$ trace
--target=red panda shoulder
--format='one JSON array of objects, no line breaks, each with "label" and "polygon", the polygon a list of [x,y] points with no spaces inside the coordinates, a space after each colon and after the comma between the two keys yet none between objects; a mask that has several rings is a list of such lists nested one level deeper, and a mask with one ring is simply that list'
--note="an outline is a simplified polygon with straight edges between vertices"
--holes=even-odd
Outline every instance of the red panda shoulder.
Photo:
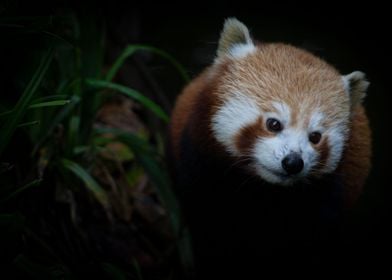
[{"label": "red panda shoulder", "polygon": [[342,158],[336,172],[342,176],[346,201],[346,204],[351,205],[357,200],[361,193],[369,173],[371,166],[371,132],[365,110],[362,105],[358,105],[352,113],[352,117],[350,127],[350,131],[345,149],[344,149]]},{"label": "red panda shoulder", "polygon": [[196,142],[202,143],[205,148],[212,147],[217,145],[216,141],[212,135],[211,126],[212,117],[218,108],[221,101],[217,92],[219,81],[216,77],[219,77],[225,68],[224,64],[220,67],[208,68],[189,83],[178,97],[173,111],[171,117],[170,129],[171,149],[174,159],[178,159],[180,151],[180,143],[184,133],[187,128],[189,129],[189,135],[192,140]]}]

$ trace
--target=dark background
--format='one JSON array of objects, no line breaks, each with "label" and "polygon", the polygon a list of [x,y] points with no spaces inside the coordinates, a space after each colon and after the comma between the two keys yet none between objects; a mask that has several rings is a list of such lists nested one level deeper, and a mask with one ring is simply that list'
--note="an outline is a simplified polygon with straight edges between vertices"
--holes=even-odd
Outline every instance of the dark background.
[{"label": "dark background", "polygon": [[[344,75],[356,70],[364,71],[371,84],[365,102],[373,134],[373,166],[369,179],[362,196],[349,217],[346,232],[352,241],[350,245],[353,251],[352,257],[361,264],[361,257],[367,254],[366,261],[371,261],[381,266],[390,263],[391,235],[390,225],[392,217],[391,213],[390,166],[388,162],[390,155],[390,105],[391,98],[389,89],[391,61],[390,38],[390,13],[387,8],[374,3],[360,4],[324,3],[315,2],[311,5],[275,3],[263,1],[238,1],[235,5],[224,1],[206,2],[156,3],[152,2],[141,5],[136,3],[119,1],[87,2],[82,3],[62,1],[38,4],[33,1],[4,1],[1,12],[6,15],[33,16],[46,16],[52,14],[59,14],[70,9],[76,11],[84,17],[99,16],[107,25],[107,48],[106,60],[111,63],[127,43],[139,43],[152,45],[170,53],[184,66],[192,78],[213,61],[220,32],[225,18],[235,16],[246,24],[254,38],[262,42],[284,42],[307,49],[334,65]],[[15,52],[28,51],[31,46],[27,45],[13,49],[13,42],[4,42],[0,39],[0,72],[0,95],[7,95],[8,90],[14,87],[8,82],[23,71],[23,55],[19,56]],[[182,86],[180,82],[172,78],[169,73],[158,66],[151,70],[160,82],[167,98],[166,108],[170,109]],[[6,96],[10,100],[16,100],[17,96]],[[2,32],[11,32],[0,28],[0,38]],[[20,151],[14,151],[16,157]]]}]

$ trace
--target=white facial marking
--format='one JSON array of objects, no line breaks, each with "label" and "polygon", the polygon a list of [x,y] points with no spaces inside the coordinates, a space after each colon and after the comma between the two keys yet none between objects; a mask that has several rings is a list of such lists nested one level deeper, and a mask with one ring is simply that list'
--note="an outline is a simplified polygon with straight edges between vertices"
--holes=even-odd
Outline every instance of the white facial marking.
[{"label": "white facial marking", "polygon": [[272,118],[279,120],[284,127],[288,125],[290,123],[291,119],[291,110],[289,106],[284,103],[278,102],[274,101],[276,102],[272,102],[272,105],[276,111],[277,112],[269,112],[265,114],[264,115],[265,119]]},{"label": "white facial marking", "polygon": [[261,112],[252,99],[239,93],[230,97],[221,107],[212,118],[212,129],[215,137],[219,142],[225,146],[228,151],[234,155],[240,155],[234,143],[236,134],[244,127],[253,123],[261,116]]},{"label": "white facial marking", "polygon": [[347,76],[343,76],[341,77],[342,79],[343,84],[346,94],[349,94],[350,90],[350,84]]},{"label": "white facial marking", "polygon": [[327,134],[328,138],[328,143],[330,148],[328,158],[325,167],[320,170],[324,173],[329,173],[334,171],[337,167],[337,166],[341,159],[345,141],[345,136],[344,129],[346,128],[339,126],[329,129],[325,132]]},{"label": "white facial marking", "polygon": [[243,58],[256,50],[256,48],[252,42],[248,42],[247,44],[237,44],[232,47],[229,52],[232,57],[235,58]]},{"label": "white facial marking", "polygon": [[317,131],[321,133],[323,137],[327,137],[328,139],[329,152],[327,161],[324,167],[319,170],[323,173],[328,173],[333,172],[336,168],[341,158],[344,145],[345,141],[344,132],[346,128],[343,124],[336,125],[331,128],[325,129],[321,124],[324,118],[325,120],[325,115],[319,112],[315,112],[312,116],[310,120],[309,128],[309,132]]},{"label": "white facial marking", "polygon": [[[256,168],[264,179],[272,183],[278,183],[282,185],[289,185],[308,174],[317,158],[317,154],[316,152],[309,143],[307,131],[293,127],[286,128],[275,136],[270,138],[261,138],[257,140],[254,150],[254,154],[256,159]],[[304,161],[304,166],[301,172],[293,176],[288,176],[282,166],[282,161],[286,156],[292,152],[299,153]]]},{"label": "white facial marking", "polygon": [[[329,153],[326,163],[319,171],[323,173],[333,172],[336,168],[341,158],[345,142],[346,126],[338,123],[330,128],[323,127],[323,122],[326,117],[321,111],[316,109],[309,119],[309,123],[305,122],[306,117],[302,116],[294,127],[291,121],[291,109],[287,104],[280,102],[272,102],[274,110],[270,112],[262,112],[252,99],[247,96],[240,93],[235,93],[230,96],[212,118],[212,130],[216,139],[223,145],[230,154],[237,156],[242,156],[241,152],[236,148],[235,141],[236,137],[242,128],[254,123],[262,115],[264,122],[269,118],[275,118],[281,122],[283,126],[283,130],[270,137],[261,137],[256,140],[253,149],[253,156],[254,160],[253,167],[259,176],[268,182],[283,185],[290,185],[302,178],[305,178],[318,164],[320,156],[317,150],[309,140],[309,134],[316,131],[320,132],[322,136],[328,138]],[[299,153],[304,161],[304,167],[298,174],[292,175],[288,175],[282,166],[282,161],[286,156],[292,152]]]},{"label": "white facial marking", "polygon": [[272,101],[272,105],[278,112],[278,113],[281,117],[282,118],[288,120],[290,119],[290,115],[291,111],[290,107],[284,103],[274,101],[273,103]]},{"label": "white facial marking", "polygon": [[309,127],[308,129],[309,133],[313,132],[317,132],[315,131],[322,133],[324,132],[324,128],[322,127],[322,123],[325,118],[325,115],[322,113],[318,111],[315,111],[315,113],[313,113],[309,121]]},{"label": "white facial marking", "polygon": [[[277,103],[272,106],[274,106],[278,113],[272,113],[272,117],[274,117],[286,124],[283,130],[272,137],[266,138],[261,138],[257,140],[253,151],[255,159],[254,168],[259,175],[268,182],[283,185],[288,185],[292,184],[297,180],[305,177],[317,166],[320,155],[317,150],[309,141],[309,133],[316,131],[322,133],[323,137],[328,137],[329,154],[326,164],[320,171],[323,173],[328,173],[335,170],[341,158],[344,145],[344,135],[345,127],[340,124],[328,129],[323,126],[324,114],[317,110],[310,116],[309,124],[306,126],[304,121],[299,121],[295,126],[291,126],[290,121],[290,108],[286,105],[282,103]],[[299,153],[304,161],[304,165],[303,169],[300,173],[293,176],[288,176],[282,166],[282,159],[292,152]]]}]

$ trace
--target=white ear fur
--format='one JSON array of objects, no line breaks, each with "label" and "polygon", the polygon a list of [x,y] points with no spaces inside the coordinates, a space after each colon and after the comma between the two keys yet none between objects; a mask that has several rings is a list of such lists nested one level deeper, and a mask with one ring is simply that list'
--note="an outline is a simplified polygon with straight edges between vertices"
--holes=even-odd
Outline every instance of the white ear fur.
[{"label": "white ear fur", "polygon": [[366,91],[370,83],[365,79],[365,74],[359,71],[355,71],[351,73],[342,77],[346,93],[349,95],[350,99],[351,107],[352,109],[356,106],[360,104],[366,95]]},{"label": "white ear fur", "polygon": [[225,20],[224,27],[221,33],[218,47],[217,54],[218,58],[225,56],[230,56],[236,58],[240,58],[245,56],[251,52],[255,50],[255,46],[250,36],[248,28],[241,22],[234,18],[229,18]]}]

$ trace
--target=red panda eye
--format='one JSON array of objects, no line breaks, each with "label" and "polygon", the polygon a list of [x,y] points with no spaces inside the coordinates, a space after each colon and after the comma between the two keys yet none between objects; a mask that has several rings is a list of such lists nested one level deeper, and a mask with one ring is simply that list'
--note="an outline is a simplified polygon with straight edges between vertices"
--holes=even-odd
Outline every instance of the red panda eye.
[{"label": "red panda eye", "polygon": [[280,122],[276,119],[272,118],[268,118],[270,119],[267,119],[266,123],[268,130],[272,131],[273,132],[278,132],[282,130],[283,128],[283,127]]},{"label": "red panda eye", "polygon": [[314,144],[318,144],[320,142],[321,138],[321,133],[317,132],[313,132],[309,134],[309,141],[313,143]]}]

